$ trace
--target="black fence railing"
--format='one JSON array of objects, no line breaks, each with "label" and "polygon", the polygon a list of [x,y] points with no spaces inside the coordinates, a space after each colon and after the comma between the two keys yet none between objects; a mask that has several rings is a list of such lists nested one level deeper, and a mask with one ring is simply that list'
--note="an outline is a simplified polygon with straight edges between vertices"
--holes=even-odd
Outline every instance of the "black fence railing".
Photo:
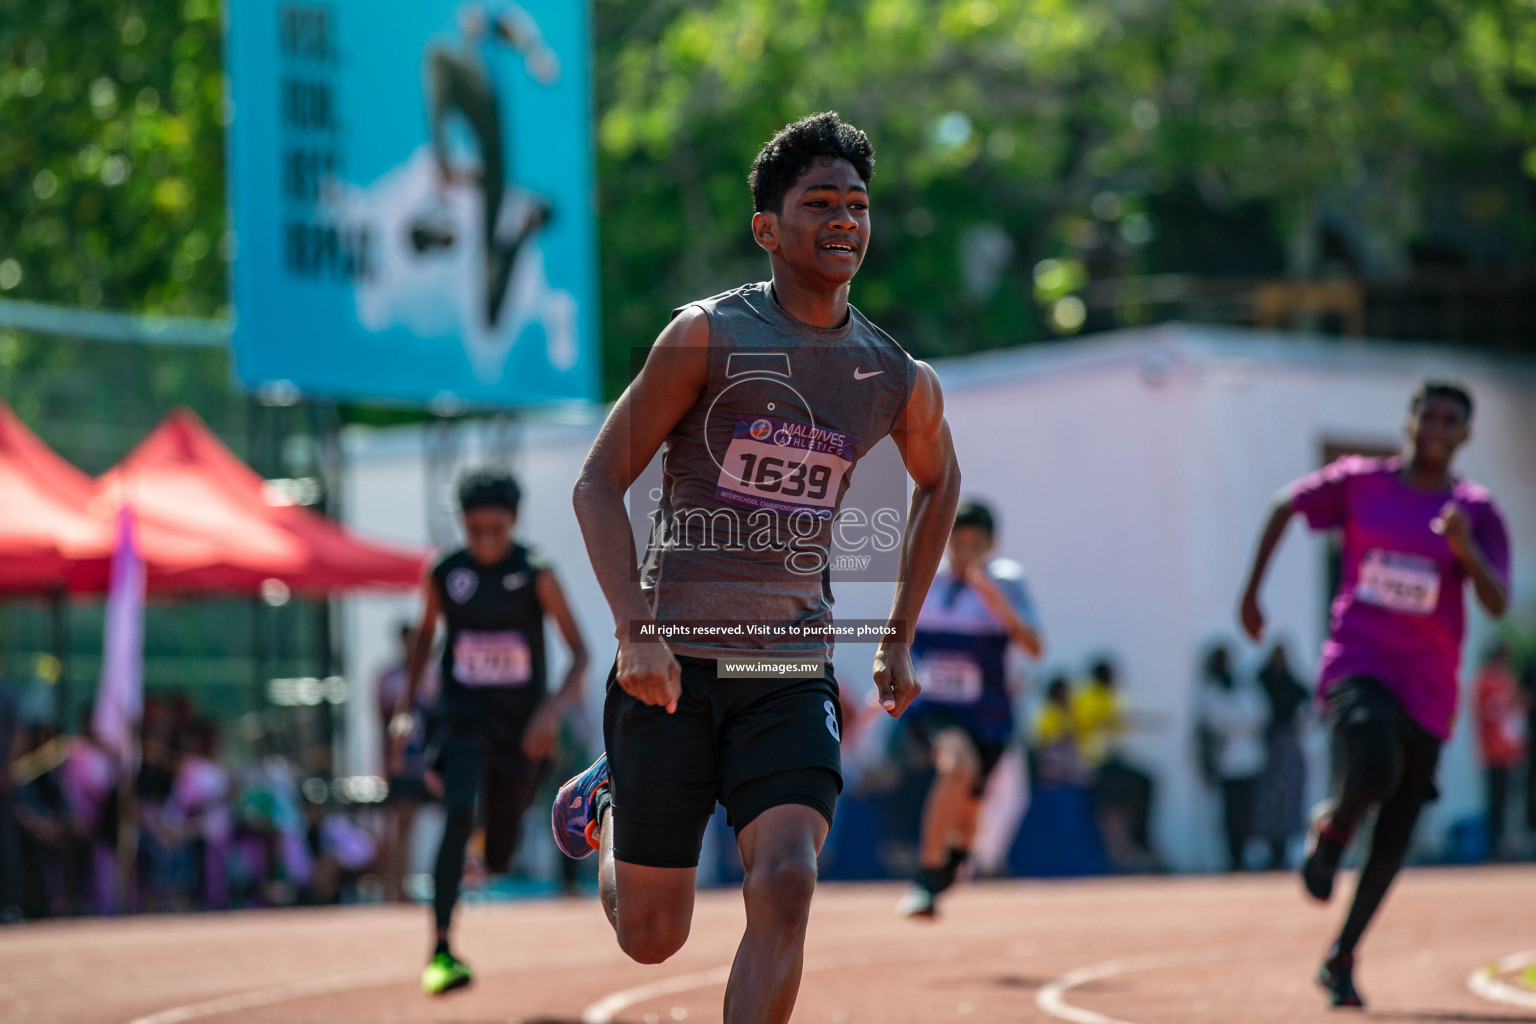
[{"label": "black fence railing", "polygon": [[1088,312],[1087,331],[1178,320],[1306,330],[1320,333],[1455,344],[1492,351],[1536,353],[1536,272],[1477,275],[1424,272],[1388,281],[1344,279],[1305,281],[1188,275],[1156,275],[1095,281],[1086,286],[1083,297]]}]

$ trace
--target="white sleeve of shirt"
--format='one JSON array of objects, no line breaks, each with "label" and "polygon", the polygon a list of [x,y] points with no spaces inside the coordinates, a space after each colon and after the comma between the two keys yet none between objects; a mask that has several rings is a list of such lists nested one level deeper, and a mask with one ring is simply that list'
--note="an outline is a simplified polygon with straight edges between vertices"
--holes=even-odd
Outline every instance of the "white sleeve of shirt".
[{"label": "white sleeve of shirt", "polygon": [[1202,683],[1202,716],[1211,730],[1225,742],[1243,731],[1244,715],[1241,704],[1241,695],[1210,682]]},{"label": "white sleeve of shirt", "polygon": [[1010,559],[998,558],[988,564],[988,573],[998,584],[1016,613],[1033,629],[1039,631],[1040,625],[1022,565]]}]

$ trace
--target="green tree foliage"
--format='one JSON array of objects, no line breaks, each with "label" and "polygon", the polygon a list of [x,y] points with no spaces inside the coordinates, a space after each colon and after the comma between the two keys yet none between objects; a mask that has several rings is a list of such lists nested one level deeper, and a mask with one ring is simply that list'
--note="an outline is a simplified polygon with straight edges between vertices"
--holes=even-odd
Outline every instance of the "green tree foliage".
[{"label": "green tree foliage", "polygon": [[[783,0],[593,0],[603,310],[610,395],[627,378],[630,348],[649,344],[673,305],[766,273],[749,237],[745,169],[762,141],[790,118],[834,108],[869,131],[877,144],[876,234],[854,299],[919,353],[933,355],[1014,343],[1062,330],[1039,313],[1091,277],[1153,271],[1313,273],[1317,221],[1336,209],[1365,234],[1377,266],[1394,267],[1444,207],[1528,255],[1536,232],[1536,0]],[[215,316],[226,302],[221,21],[218,0],[0,0],[0,295],[109,309]],[[227,377],[203,370],[154,372],[169,387],[227,389]],[[0,376],[38,354],[36,338],[0,343]],[[185,360],[174,352],[146,355],[157,366]]]},{"label": "green tree foliage", "polygon": [[[20,298],[92,309],[207,316],[223,313],[226,296],[221,10],[217,0],[0,0],[0,249],[0,298]],[[243,401],[231,390],[227,356],[211,351],[67,342],[46,336],[0,330],[0,396],[71,458],[98,472],[124,453],[173,404],[191,403],[226,433],[242,424]]]},{"label": "green tree foliage", "polygon": [[225,300],[223,91],[221,69],[221,10],[217,0],[135,0],[128,2],[73,0],[0,0],[0,183],[0,261],[14,261],[12,271],[0,277],[3,294],[85,307],[208,316],[218,314]]},{"label": "green tree foliage", "polygon": [[[646,345],[672,304],[764,272],[748,236],[745,170],[757,147],[782,123],[813,110],[835,109],[870,132],[877,145],[874,241],[854,300],[920,353],[938,354],[1025,340],[1042,332],[1031,296],[1047,302],[1080,281],[1083,257],[1108,247],[1122,271],[1178,270],[1200,236],[1177,212],[1191,192],[1202,206],[1236,210],[1258,203],[1257,226],[1273,235],[1282,270],[1305,275],[1316,265],[1314,221],[1325,206],[1341,207],[1365,229],[1389,266],[1422,230],[1425,201],[1440,177],[1505,171],[1498,196],[1484,192],[1483,221],[1502,221],[1528,252],[1533,232],[1529,178],[1536,174],[1536,6],[1523,0],[1054,0],[595,0],[605,316],[610,346]],[[1002,273],[967,284],[967,265],[989,256]]]}]

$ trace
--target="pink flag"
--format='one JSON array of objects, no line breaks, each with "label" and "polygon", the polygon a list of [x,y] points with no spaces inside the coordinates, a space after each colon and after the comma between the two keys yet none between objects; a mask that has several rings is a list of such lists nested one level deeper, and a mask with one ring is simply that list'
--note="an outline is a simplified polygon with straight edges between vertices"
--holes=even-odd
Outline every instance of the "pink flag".
[{"label": "pink flag", "polygon": [[134,757],[135,737],[142,710],[143,645],[146,571],[134,540],[134,516],[131,506],[124,504],[119,513],[111,563],[105,622],[102,670],[92,718],[92,732],[102,746],[114,754],[120,763],[127,764]]}]

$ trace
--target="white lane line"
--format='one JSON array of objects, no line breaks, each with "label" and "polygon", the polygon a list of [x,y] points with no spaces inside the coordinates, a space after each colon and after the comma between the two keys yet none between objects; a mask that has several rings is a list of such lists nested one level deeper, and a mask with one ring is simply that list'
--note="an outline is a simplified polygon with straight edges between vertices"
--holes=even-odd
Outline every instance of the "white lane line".
[{"label": "white lane line", "polygon": [[365,972],[326,976],[289,984],[259,989],[207,1001],[175,1007],[132,1019],[128,1024],[177,1024],[270,1005],[295,999],[336,993],[373,984],[380,984],[401,980],[401,973],[397,970],[376,970]]},{"label": "white lane line", "polygon": [[1500,980],[1499,975],[1520,970],[1536,965],[1536,949],[1509,955],[1491,964],[1486,965],[1473,972],[1468,978],[1467,986],[1474,994],[1489,1000],[1519,1007],[1536,1009],[1536,991],[1516,986]]},{"label": "white lane line", "polygon": [[1123,1020],[1071,1005],[1064,998],[1066,992],[1089,983],[1136,971],[1175,965],[1190,954],[1155,953],[1118,958],[1070,971],[1041,988],[1036,994],[1036,1004],[1039,1009],[1056,1018],[1080,1024],[1134,1024]]},{"label": "white lane line", "polygon": [[[1037,1007],[1050,1015],[1079,1024],[1134,1024],[1069,1005],[1062,996],[1066,991],[1091,982],[1130,972],[1174,965],[1188,959],[1193,954],[1187,951],[1178,954],[1158,953],[1124,957],[1071,971],[1041,989],[1036,998]],[[581,1024],[612,1024],[617,1015],[634,1006],[661,997],[726,983],[729,979],[730,965],[675,976],[613,993],[594,1003],[582,1013]],[[806,973],[891,962],[890,957],[873,957],[867,955],[826,960],[804,967]]]},{"label": "white lane line", "polygon": [[582,1024],[611,1024],[615,1016],[634,1005],[664,996],[727,983],[731,967],[726,965],[701,971],[676,976],[613,993],[590,1005],[582,1014]]},{"label": "white lane line", "polygon": [[[324,976],[235,994],[197,1003],[173,1007],[130,1020],[125,1024],[177,1024],[298,999],[334,994],[377,985],[408,984],[414,979],[414,973],[393,969],[376,970]],[[584,949],[581,955],[555,958],[538,966],[545,970],[595,967],[604,962],[603,956]],[[528,966],[521,959],[495,963],[476,972],[478,977],[488,977]]]},{"label": "white lane line", "polygon": [[[584,1010],[581,1019],[582,1024],[612,1024],[616,1015],[636,1005],[661,997],[728,983],[731,965],[723,965],[717,967],[663,979],[613,993],[592,1004]],[[861,955],[828,958],[814,964],[805,964],[803,973],[891,964],[898,961],[889,956]],[[955,957],[922,957],[924,961],[931,962],[936,959],[953,960]]]},{"label": "white lane line", "polygon": [[[1187,951],[1182,953],[1154,953],[1118,958],[1070,971],[1042,987],[1036,995],[1036,1006],[1050,1016],[1077,1024],[1135,1024],[1069,1004],[1064,995],[1075,988],[1128,973],[1177,965],[1188,960],[1193,954]],[[635,1005],[665,996],[727,983],[731,967],[727,965],[666,979],[614,993],[588,1007],[581,1019],[583,1024],[613,1024],[614,1017]],[[1488,999],[1526,1008],[1536,1008],[1536,993],[1498,980],[1498,975],[1536,965],[1536,950],[1510,955],[1473,973],[1466,983],[1473,992]],[[858,965],[854,960],[847,963],[825,963],[806,967],[807,971]]]}]

